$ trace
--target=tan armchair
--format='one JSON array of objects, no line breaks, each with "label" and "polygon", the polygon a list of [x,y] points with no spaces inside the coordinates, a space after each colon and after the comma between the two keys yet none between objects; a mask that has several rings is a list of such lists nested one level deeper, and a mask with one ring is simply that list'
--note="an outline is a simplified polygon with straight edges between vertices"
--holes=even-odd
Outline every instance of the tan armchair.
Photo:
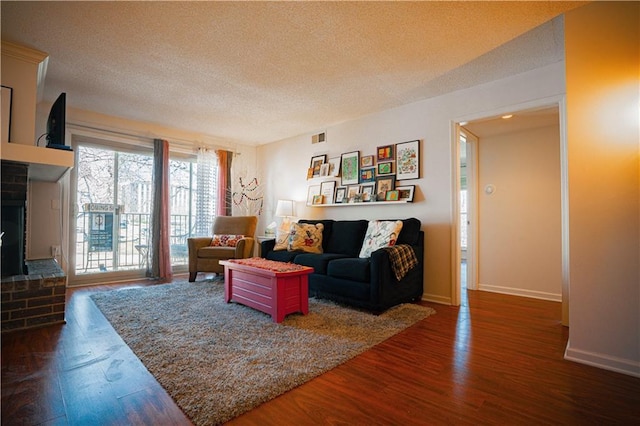
[{"label": "tan armchair", "polygon": [[212,237],[198,237],[188,238],[189,272],[189,282],[195,281],[198,272],[209,272],[220,273],[224,272],[224,267],[219,264],[219,260],[238,258],[247,258],[253,255],[255,241],[254,237],[258,220],[257,216],[217,216],[212,227],[213,235],[244,235],[245,237],[238,241],[236,247],[215,247],[211,246]]}]

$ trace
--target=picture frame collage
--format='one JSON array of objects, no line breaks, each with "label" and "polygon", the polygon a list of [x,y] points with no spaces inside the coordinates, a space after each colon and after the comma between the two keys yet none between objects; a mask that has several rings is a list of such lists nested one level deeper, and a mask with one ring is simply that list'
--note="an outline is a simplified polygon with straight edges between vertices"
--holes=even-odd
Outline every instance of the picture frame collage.
[{"label": "picture frame collage", "polygon": [[413,140],[395,144],[378,146],[375,153],[371,155],[361,155],[360,151],[353,151],[344,153],[339,156],[328,158],[326,154],[312,156],[306,179],[325,178],[339,178],[339,186],[337,180],[332,179],[323,181],[319,184],[313,184],[308,187],[307,205],[337,204],[382,201],[391,202],[395,201],[414,202],[415,185],[397,185],[398,181],[420,179],[420,140]]}]

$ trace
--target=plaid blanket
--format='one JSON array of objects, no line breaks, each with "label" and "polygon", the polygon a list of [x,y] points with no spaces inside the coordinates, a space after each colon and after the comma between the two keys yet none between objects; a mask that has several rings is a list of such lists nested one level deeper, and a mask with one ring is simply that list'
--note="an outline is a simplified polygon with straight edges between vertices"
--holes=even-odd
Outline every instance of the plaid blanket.
[{"label": "plaid blanket", "polygon": [[417,258],[413,249],[410,245],[403,244],[384,248],[388,251],[391,262],[392,269],[398,281],[399,281],[413,268],[418,264]]}]

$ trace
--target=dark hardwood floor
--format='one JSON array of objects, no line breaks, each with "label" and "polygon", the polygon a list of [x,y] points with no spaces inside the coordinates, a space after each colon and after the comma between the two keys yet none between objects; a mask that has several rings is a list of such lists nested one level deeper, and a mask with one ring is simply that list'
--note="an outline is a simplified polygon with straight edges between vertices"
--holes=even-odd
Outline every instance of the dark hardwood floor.
[{"label": "dark hardwood floor", "polygon": [[[281,425],[286,424],[539,424],[638,424],[640,417],[640,379],[563,360],[568,332],[560,323],[560,303],[469,290],[461,308],[424,303],[437,309],[436,314],[329,372],[233,420],[231,424]],[[138,283],[75,289],[68,291],[67,324],[2,335],[2,391],[1,404],[3,425],[190,425],[189,421],[171,399],[119,337],[88,297],[91,292],[148,284]]]}]

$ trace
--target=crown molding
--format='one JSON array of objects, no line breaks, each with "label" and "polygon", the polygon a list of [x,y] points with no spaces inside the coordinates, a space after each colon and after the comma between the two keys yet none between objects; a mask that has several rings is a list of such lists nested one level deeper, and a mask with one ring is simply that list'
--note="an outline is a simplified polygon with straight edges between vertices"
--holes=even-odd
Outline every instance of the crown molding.
[{"label": "crown molding", "polygon": [[15,43],[7,41],[2,41],[1,45],[2,55],[35,65],[37,66],[36,87],[37,88],[36,101],[38,102],[42,101],[44,92],[44,84],[47,71],[49,56],[47,53]]},{"label": "crown molding", "polygon": [[1,45],[2,49],[2,55],[4,55],[35,64],[38,64],[48,59],[49,55],[47,53],[31,48],[15,43],[7,41],[2,41]]}]

